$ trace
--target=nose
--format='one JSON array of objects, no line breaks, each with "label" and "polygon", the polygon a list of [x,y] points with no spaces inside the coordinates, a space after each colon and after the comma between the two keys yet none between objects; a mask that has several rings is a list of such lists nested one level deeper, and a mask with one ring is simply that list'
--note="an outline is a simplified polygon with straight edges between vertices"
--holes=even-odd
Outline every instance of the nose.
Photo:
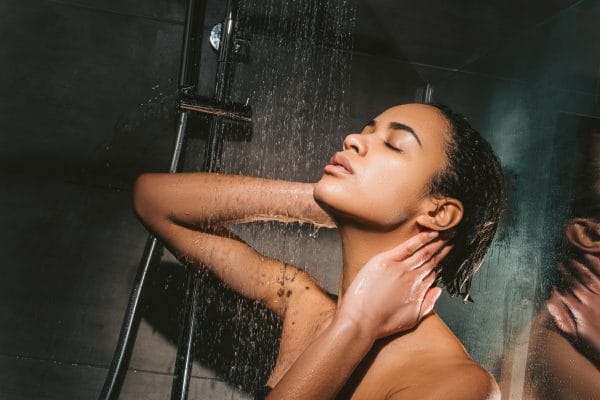
[{"label": "nose", "polygon": [[364,135],[359,134],[355,133],[356,134],[350,134],[346,136],[343,142],[343,150],[353,150],[360,155],[364,155],[368,149],[366,141],[364,139]]}]

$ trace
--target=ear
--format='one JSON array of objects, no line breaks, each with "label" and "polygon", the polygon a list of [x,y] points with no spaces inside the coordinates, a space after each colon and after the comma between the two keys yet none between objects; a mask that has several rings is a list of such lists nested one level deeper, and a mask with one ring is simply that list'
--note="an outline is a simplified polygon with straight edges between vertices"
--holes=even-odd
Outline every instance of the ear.
[{"label": "ear", "polygon": [[594,221],[590,219],[582,218],[575,218],[570,220],[566,230],[566,235],[571,244],[588,253],[600,253],[600,222]]},{"label": "ear", "polygon": [[416,222],[421,226],[428,229],[438,231],[446,231],[458,225],[462,219],[464,214],[464,208],[462,202],[456,199],[448,197],[432,197],[424,201],[423,212],[418,216]]}]

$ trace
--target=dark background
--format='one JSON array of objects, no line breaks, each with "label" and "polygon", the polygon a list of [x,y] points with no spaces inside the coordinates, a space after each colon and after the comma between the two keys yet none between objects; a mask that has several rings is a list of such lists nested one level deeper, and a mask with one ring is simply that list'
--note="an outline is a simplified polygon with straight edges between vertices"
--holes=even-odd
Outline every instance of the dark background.
[{"label": "dark background", "polygon": [[[167,171],[174,134],[176,93],[185,5],[183,0],[74,1],[0,0],[0,238],[3,252],[0,285],[0,399],[92,399],[98,396],[112,356],[129,293],[146,238],[146,230],[136,221],[131,208],[131,184],[142,171]],[[449,300],[439,306],[455,331],[478,360],[498,376],[500,357],[531,315],[544,272],[522,258],[542,251],[531,223],[548,224],[546,206],[531,206],[541,192],[548,189],[552,177],[538,172],[550,165],[558,112],[598,115],[599,61],[597,23],[600,11],[596,1],[434,1],[360,0],[353,13],[339,20],[339,29],[353,29],[353,48],[312,50],[320,43],[318,35],[300,44],[288,35],[281,41],[270,41],[268,30],[255,35],[265,47],[254,51],[254,68],[241,66],[235,94],[254,100],[255,126],[251,142],[232,142],[224,153],[225,170],[314,181],[327,154],[340,145],[342,136],[391,104],[413,100],[418,89],[431,82],[438,99],[471,116],[475,126],[491,141],[514,180],[514,207],[509,234],[496,246],[494,265],[510,250],[511,259],[495,272],[484,272],[476,290],[490,295],[498,307],[458,308]],[[158,270],[154,271],[136,346],[122,393],[122,399],[163,399],[169,397],[174,361],[182,288],[182,267],[167,253]],[[237,351],[254,347],[230,333],[254,323],[232,304],[215,306],[225,321],[237,315],[237,320],[222,332],[209,314],[198,342],[222,350],[223,358],[213,352],[199,352],[191,386],[191,398],[248,398],[236,386],[249,387],[248,377],[259,380],[266,372],[246,371],[233,361],[241,357],[243,366],[250,366],[254,356],[266,365],[272,355],[239,356]],[[315,154],[314,164],[300,164],[290,171],[283,167],[289,158],[279,137],[271,134],[269,122],[285,119],[284,107],[298,107],[299,122],[278,126],[277,130],[321,127],[326,120],[332,128],[294,136],[301,155],[308,149]],[[280,81],[304,94],[317,92],[304,109],[287,97],[269,108],[263,100],[278,91],[256,77],[266,77],[260,63],[287,44],[291,50],[272,71],[281,71]],[[305,257],[294,248],[270,251],[284,253],[306,268],[332,257],[328,246],[337,240],[326,232]],[[320,92],[314,79],[323,69],[316,62],[331,52],[343,72]],[[203,125],[199,122],[186,154],[186,170],[194,170],[201,164]],[[215,54],[204,44],[201,91],[210,95],[214,76]],[[208,5],[206,30],[222,18],[223,3],[214,0]],[[315,272],[333,291],[337,270],[331,264]],[[329,101],[336,117],[324,112],[309,121],[304,117]],[[272,330],[260,335],[262,347],[273,347]],[[283,233],[295,240],[313,242],[301,233]],[[258,228],[267,237],[278,230],[269,226]],[[313,144],[325,134],[329,136],[324,144]],[[285,71],[296,71],[289,82]],[[306,68],[314,75],[298,76]],[[298,67],[299,59],[313,66]]]}]

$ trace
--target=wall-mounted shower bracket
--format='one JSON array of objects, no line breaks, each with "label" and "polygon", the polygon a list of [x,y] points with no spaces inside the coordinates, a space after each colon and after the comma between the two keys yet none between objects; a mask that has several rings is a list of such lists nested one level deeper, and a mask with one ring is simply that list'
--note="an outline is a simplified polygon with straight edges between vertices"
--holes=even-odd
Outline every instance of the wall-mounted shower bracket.
[{"label": "wall-mounted shower bracket", "polygon": [[[177,132],[174,143],[169,172],[174,173],[180,171],[186,139],[188,117],[194,113],[210,116],[211,120],[205,151],[203,171],[218,172],[224,135],[221,126],[227,120],[233,120],[248,126],[251,122],[251,110],[247,103],[243,105],[233,103],[230,99],[230,85],[234,72],[232,56],[236,56],[237,47],[233,34],[238,0],[227,0],[226,15],[221,33],[215,80],[215,92],[214,99],[202,98],[194,95],[198,86],[201,44],[206,0],[187,0],[186,18],[184,28],[181,63],[179,78],[179,91]],[[127,371],[128,362],[133,348],[139,324],[142,295],[149,269],[162,258],[162,246],[157,239],[150,234],[136,276],[111,364],[99,400],[114,400],[118,398],[121,386]],[[181,333],[175,365],[171,399],[176,400],[187,400],[192,367],[194,334],[196,326],[197,298],[200,282],[197,273],[189,270],[187,276],[187,295],[184,313],[185,318]]]},{"label": "wall-mounted shower bracket", "polygon": [[250,106],[246,104],[232,103],[218,102],[212,99],[197,96],[193,97],[188,97],[184,96],[180,98],[178,106],[181,111],[185,111],[212,116],[218,116],[238,122],[251,123],[252,121],[252,112]]},{"label": "wall-mounted shower bracket", "polygon": [[[232,61],[237,62],[248,63],[250,60],[250,42],[248,39],[235,35],[233,39],[232,56]],[[209,42],[214,51],[218,51],[220,47],[220,43],[222,32],[223,23],[218,23],[213,26],[210,33]]]}]

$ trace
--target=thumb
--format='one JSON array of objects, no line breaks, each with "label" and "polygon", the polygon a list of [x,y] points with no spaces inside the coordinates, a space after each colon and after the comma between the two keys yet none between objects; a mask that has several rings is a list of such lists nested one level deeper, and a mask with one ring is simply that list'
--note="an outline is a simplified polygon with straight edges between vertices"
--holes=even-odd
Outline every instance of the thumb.
[{"label": "thumb", "polygon": [[436,302],[442,293],[442,289],[439,287],[434,287],[428,289],[421,304],[419,319],[420,320],[431,312]]}]

